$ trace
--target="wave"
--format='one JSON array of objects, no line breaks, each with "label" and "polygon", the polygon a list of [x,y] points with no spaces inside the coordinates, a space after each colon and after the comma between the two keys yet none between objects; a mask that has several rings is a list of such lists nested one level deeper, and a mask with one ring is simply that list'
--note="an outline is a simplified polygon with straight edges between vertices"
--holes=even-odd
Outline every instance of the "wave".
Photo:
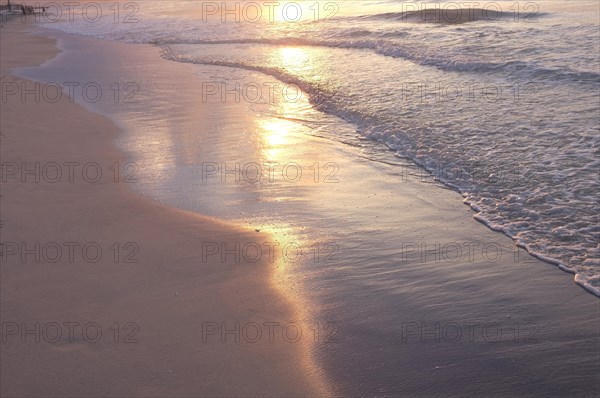
[{"label": "wave", "polygon": [[308,82],[291,75],[280,69],[251,65],[240,62],[205,60],[197,59],[181,56],[166,48],[161,55],[166,59],[186,63],[235,68],[258,72],[275,78],[286,84],[295,85],[306,93],[312,105],[320,111],[331,114],[357,126],[360,130],[362,125],[364,135],[375,141],[379,141],[390,148],[397,150],[399,155],[408,158],[429,172],[438,180],[450,188],[462,194],[465,198],[464,203],[468,205],[476,212],[475,219],[495,231],[500,232],[514,240],[516,245],[522,248],[535,257],[542,261],[555,265],[563,271],[574,274],[574,282],[581,286],[589,292],[600,297],[600,288],[591,283],[591,278],[586,277],[578,268],[570,267],[559,259],[548,255],[537,249],[532,245],[527,243],[508,227],[494,222],[486,216],[485,209],[474,201],[469,199],[469,194],[464,187],[436,174],[434,169],[427,167],[427,162],[423,162],[407,153],[401,153],[398,147],[384,138],[367,135],[368,128],[364,126],[366,120],[370,119],[365,115],[359,114],[354,111],[350,111],[335,101],[338,91],[336,87],[318,82]]},{"label": "wave", "polygon": [[[360,16],[352,18],[359,20],[374,21],[379,21],[383,20],[387,21],[420,23],[459,24],[480,21],[495,22],[515,19],[515,14],[501,11],[491,8],[487,9],[477,8],[453,8],[449,7],[439,8],[427,8],[416,10],[397,12],[392,12]],[[531,14],[524,17],[533,19],[541,14]]]},{"label": "wave", "polygon": [[449,24],[461,24],[469,22],[481,21],[496,22],[503,19],[505,20],[511,18],[513,14],[492,9],[474,8],[470,9],[466,8],[427,8],[418,10],[399,12],[388,12],[381,14],[365,15],[354,18],[364,21],[380,21],[411,22]]},{"label": "wave", "polygon": [[434,67],[444,71],[452,72],[505,73],[523,79],[529,79],[543,81],[564,81],[578,83],[600,83],[600,73],[574,70],[566,66],[560,69],[554,69],[540,66],[533,62],[514,60],[502,62],[479,62],[470,60],[467,56],[456,56],[452,58],[446,55],[436,54],[429,50],[417,47],[403,46],[398,43],[384,40],[315,40],[298,37],[282,38],[231,39],[221,40],[189,39],[179,40],[156,40],[149,42],[158,46],[173,45],[220,45],[247,44],[283,46],[299,46],[322,47],[371,50],[378,54],[389,57],[403,59],[424,66]]}]

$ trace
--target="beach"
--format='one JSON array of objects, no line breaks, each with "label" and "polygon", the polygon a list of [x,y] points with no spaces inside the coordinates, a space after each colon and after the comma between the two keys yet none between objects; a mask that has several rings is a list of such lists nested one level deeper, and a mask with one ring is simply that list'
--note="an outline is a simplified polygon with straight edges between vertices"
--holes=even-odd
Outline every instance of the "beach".
[{"label": "beach", "polygon": [[[66,251],[56,262],[49,263],[32,255],[23,262],[20,256],[8,256],[2,264],[2,396],[72,396],[319,396],[327,394],[318,373],[313,370],[300,341],[292,345],[280,338],[249,344],[222,344],[219,333],[203,344],[203,323],[268,322],[290,323],[296,319],[294,307],[274,289],[269,277],[273,271],[266,261],[250,265],[252,273],[235,263],[235,259],[202,263],[198,250],[198,241],[260,242],[266,236],[212,219],[158,205],[135,194],[121,182],[110,177],[91,184],[78,175],[71,182],[67,179],[58,183],[31,180],[21,183],[17,180],[2,185],[2,242],[27,242],[28,248],[55,242]],[[67,99],[56,103],[21,102],[19,98],[2,104],[2,163],[96,162],[107,174],[109,166],[125,160],[111,142],[119,130],[110,120],[91,113]],[[12,67],[40,64],[58,53],[54,40],[28,34],[32,26],[17,21],[8,22],[2,31],[2,82],[24,82],[9,73]],[[98,244],[103,254],[97,261],[95,253],[83,258],[80,251],[69,260],[66,242],[76,249],[90,243]],[[123,248],[118,262],[109,247],[115,243],[125,246],[129,241],[136,250]],[[34,331],[29,335],[21,336],[21,327]],[[12,333],[12,325],[18,325],[18,332]],[[115,323],[121,335],[115,336]],[[47,256],[57,257],[56,250]]]},{"label": "beach", "polygon": [[[105,28],[85,22],[58,29],[18,18],[6,22],[1,30],[2,122],[1,260],[1,395],[9,397],[58,396],[164,397],[329,396],[596,396],[600,390],[600,322],[594,259],[588,247],[595,233],[587,203],[593,181],[582,179],[594,163],[569,163],[578,173],[562,170],[572,179],[561,179],[547,161],[543,173],[533,174],[529,155],[519,155],[528,174],[523,175],[505,146],[513,140],[530,152],[543,151],[523,135],[552,131],[554,118],[543,118],[550,96],[519,104],[471,98],[467,105],[416,100],[413,87],[408,102],[399,86],[423,75],[437,84],[468,80],[450,63],[413,52],[396,59],[384,45],[371,55],[368,41],[325,45],[299,40],[284,43],[276,37],[199,39],[167,19],[163,31],[141,24]],[[561,128],[571,122],[587,160],[588,108],[556,117]],[[468,84],[514,84],[514,70],[493,75],[482,61],[484,73]],[[589,75],[561,72],[567,89],[589,95]],[[573,184],[573,209],[558,201],[563,191],[547,192],[546,179],[561,187]],[[546,151],[560,161],[575,162],[570,134],[564,146]],[[452,165],[429,162],[445,149]],[[373,13],[358,20],[393,19],[398,15]],[[469,129],[499,131],[498,136],[479,137]],[[467,29],[472,20],[439,29]],[[366,35],[351,18],[353,36]],[[498,154],[500,160],[492,171],[486,161]],[[559,243],[539,234],[551,228]],[[477,160],[466,165],[460,163],[467,154]],[[576,241],[575,227],[585,236]]]}]

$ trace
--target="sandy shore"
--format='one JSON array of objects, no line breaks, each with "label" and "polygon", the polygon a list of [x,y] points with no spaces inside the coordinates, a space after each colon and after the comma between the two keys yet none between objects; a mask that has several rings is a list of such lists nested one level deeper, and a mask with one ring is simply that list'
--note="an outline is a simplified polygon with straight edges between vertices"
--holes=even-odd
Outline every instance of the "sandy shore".
[{"label": "sandy shore", "polygon": [[[355,144],[356,127],[312,108],[308,103],[276,100],[265,105],[216,95],[203,100],[203,84],[226,81],[265,86],[275,78],[244,70],[173,62],[160,57],[161,47],[109,41],[44,30],[58,41],[62,54],[40,68],[19,68],[13,74],[41,82],[96,81],[103,87],[133,81],[140,87],[137,104],[79,102],[88,108],[108,115],[123,129],[121,134],[109,121],[66,101],[59,103],[34,103],[31,93],[23,105],[18,94],[2,105],[2,163],[16,165],[2,191],[2,240],[13,253],[2,264],[3,380],[8,396],[70,395],[167,396],[325,395],[318,372],[305,353],[309,352],[332,379],[340,396],[596,396],[598,391],[598,299],[573,283],[572,276],[517,249],[511,239],[473,220],[473,214],[457,192],[441,187],[417,168],[405,168],[395,156],[369,150],[370,145],[346,145],[319,135],[319,126],[334,125],[336,134]],[[340,249],[331,262],[255,264],[202,260],[202,242],[261,243],[272,238],[303,244],[335,242]],[[201,182],[202,163],[298,162],[307,173],[298,184],[279,178],[264,184],[235,183],[214,177]],[[251,343],[254,325],[308,320],[337,326],[336,344],[314,344],[306,324],[303,339],[291,345],[278,334],[270,345],[265,326],[261,342]],[[34,65],[56,53],[47,40],[19,34],[17,23],[1,33],[7,66]],[[43,165],[68,162],[97,163],[105,176],[100,183],[83,182],[79,166],[74,182],[48,183],[54,172],[49,166],[44,174],[45,183],[34,184],[32,173],[19,185],[21,161],[33,168],[36,161]],[[75,261],[39,261],[13,243],[60,242],[79,243]],[[336,184],[315,183],[309,165],[339,165]],[[81,247],[95,241],[104,252],[103,262],[82,261]],[[296,292],[303,314],[277,294],[269,281],[278,281],[287,298]],[[126,161],[140,165],[139,183],[123,183],[129,172]],[[234,332],[221,336],[221,323],[246,329],[239,344]],[[318,61],[320,51],[354,59],[351,50],[309,49]],[[198,215],[205,214],[247,226],[247,232]],[[5,44],[35,49],[24,56],[4,49]],[[63,335],[58,343],[47,342],[54,336],[53,322],[60,323]],[[78,322],[73,342],[67,334],[67,322]],[[160,207],[145,196],[194,213]],[[103,337],[94,343],[94,322],[102,327]],[[3,82],[18,82],[3,65]],[[114,162],[119,162],[119,182],[114,183]],[[51,244],[41,255],[50,260],[54,252]],[[127,152],[125,157],[114,150],[111,141]],[[40,332],[29,332],[38,321]],[[119,258],[114,260],[116,242]]]},{"label": "sandy shore", "polygon": [[[302,340],[292,345],[276,335],[272,342],[264,338],[254,344],[224,344],[218,329],[224,321],[231,329],[236,324],[292,323],[295,318],[294,306],[275,291],[270,279],[272,265],[264,262],[253,264],[238,263],[230,256],[224,261],[202,262],[199,243],[206,240],[228,242],[260,242],[269,238],[264,234],[239,230],[213,219],[160,206],[137,195],[119,177],[115,183],[113,164],[124,165],[123,155],[110,144],[119,130],[109,119],[93,114],[64,97],[56,103],[34,100],[33,95],[22,102],[18,94],[2,102],[2,161],[4,168],[1,207],[3,254],[1,273],[1,310],[2,326],[1,395],[9,397],[38,396],[157,396],[321,396],[327,394],[318,371],[312,367]],[[13,19],[3,27],[1,42],[1,83],[27,83],[10,75],[12,67],[40,64],[58,53],[53,40],[27,34],[29,26]],[[94,162],[103,173],[98,182],[89,182],[76,167],[71,181],[65,176],[54,184],[47,179],[51,162],[85,165]],[[21,166],[34,167],[39,161],[42,179],[35,183],[35,172],[21,179]],[[16,177],[6,175],[15,171],[9,165],[18,165]],[[230,341],[235,338],[235,333],[223,336]],[[73,248],[71,259],[67,247]]]}]

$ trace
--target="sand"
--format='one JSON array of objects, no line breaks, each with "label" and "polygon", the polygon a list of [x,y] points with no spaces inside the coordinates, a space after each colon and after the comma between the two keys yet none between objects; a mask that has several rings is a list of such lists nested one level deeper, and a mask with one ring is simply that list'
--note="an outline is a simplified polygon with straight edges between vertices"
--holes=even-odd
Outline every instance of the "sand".
[{"label": "sand", "polygon": [[[207,214],[252,212],[251,206],[273,197],[267,208],[293,230],[310,218],[329,235],[322,238],[340,243],[341,251],[333,266],[318,264],[308,293],[310,305],[303,308],[318,314],[315,319],[337,321],[339,343],[320,348],[317,356],[344,396],[516,396],[596,396],[598,389],[598,299],[573,283],[573,276],[518,251],[519,260],[514,259],[514,241],[476,222],[459,194],[420,177],[416,169],[401,183],[399,165],[373,161],[360,149],[292,132],[281,145],[263,146],[261,123],[272,121],[270,109],[231,101],[200,102],[201,82],[216,79],[262,82],[273,78],[231,69],[203,71],[198,78],[188,66],[159,59],[157,48],[73,37],[61,42],[68,54],[38,74],[53,76],[92,64],[97,81],[112,81],[115,68],[103,59],[117,59],[122,83],[135,76],[143,95],[169,99],[166,119],[145,100],[124,140],[131,137],[133,159],[151,162],[158,158],[169,166],[169,150],[182,164],[193,166],[204,159],[213,162],[260,161],[265,148],[280,162],[296,160],[307,166],[316,161],[340,164],[339,184],[271,184],[257,194],[245,185],[217,183],[197,190],[201,203],[188,209]],[[3,307],[14,309],[2,322],[65,322],[100,322],[108,341],[53,344],[23,344],[12,334],[1,348],[16,365],[1,375],[11,387],[21,382],[21,395],[44,395],[41,389],[22,392],[32,379],[64,388],[53,395],[197,396],[232,395],[328,395],[303,389],[305,378],[294,371],[319,376],[302,345],[237,343],[213,344],[220,336],[210,335],[208,344],[202,342],[202,324],[285,322],[306,317],[287,304],[269,310],[281,298],[270,287],[268,265],[203,263],[199,254],[202,241],[257,241],[267,230],[243,232],[212,220],[158,206],[129,192],[145,184],[61,184],[2,184],[15,190],[12,222],[4,226],[12,235],[2,241],[97,241],[111,257],[110,244],[120,242],[122,256],[130,251],[127,242],[138,243],[140,263],[21,264],[17,259],[2,265]],[[36,138],[27,142],[40,148],[37,153],[14,142],[3,148],[3,162],[27,160],[97,162],[106,170],[114,161],[127,162],[108,145],[118,134],[114,127],[99,124],[108,120],[84,112],[85,121],[52,106],[57,131],[72,130],[60,143],[48,136],[50,115],[39,122]],[[506,250],[502,261],[489,261],[478,251],[474,260],[444,261],[402,253],[401,242],[490,245]],[[418,327],[479,322],[477,339],[471,343],[465,330],[461,341],[422,339]],[[29,206],[31,193],[21,194],[16,188],[29,191],[54,190],[69,207],[68,214],[47,222],[37,220],[57,212],[51,205],[56,199]],[[378,280],[381,292],[394,292],[393,298],[364,288],[362,275],[383,271],[387,277]],[[113,344],[112,323],[119,322],[121,342],[139,325],[138,344]],[[481,325],[497,325],[505,331],[501,342],[482,338]],[[186,186],[176,182],[164,188],[165,202],[178,196],[168,188]],[[241,129],[253,145],[236,145]],[[112,204],[107,197],[113,189],[122,199]],[[14,224],[28,216],[35,228]],[[289,268],[289,280],[307,275]],[[525,327],[514,342],[513,325]],[[362,266],[343,270],[343,260]],[[58,317],[54,304],[70,311]],[[61,349],[76,356],[51,356]],[[170,138],[185,151],[169,148]],[[90,129],[84,141],[79,136],[84,128]],[[528,338],[533,326],[539,328],[533,338]],[[75,80],[85,81],[86,77],[68,74]],[[267,371],[275,372],[275,380],[268,380]],[[19,119],[30,121],[32,112]],[[413,332],[405,336],[406,324]],[[274,360],[278,354],[288,362]]]},{"label": "sand", "polygon": [[[1,265],[1,317],[2,323],[1,396],[59,396],[63,397],[108,396],[178,397],[189,396],[322,396],[328,393],[319,371],[312,365],[303,340],[292,344],[276,335],[272,342],[264,338],[253,344],[232,344],[235,334],[223,336],[228,340],[222,344],[220,335],[205,334],[225,321],[229,325],[274,322],[284,325],[295,320],[296,311],[291,302],[276,291],[270,277],[273,265],[265,261],[254,264],[236,263],[232,256],[223,261],[202,261],[200,242],[261,242],[269,238],[266,234],[242,230],[214,219],[161,206],[134,193],[121,179],[115,184],[110,165],[125,163],[123,155],[110,143],[120,131],[109,119],[89,112],[64,97],[57,104],[12,96],[2,104],[2,164],[40,164],[41,180],[37,184],[33,175],[2,182],[1,220],[5,257]],[[26,34],[32,27],[17,20],[7,22],[1,31],[1,82],[24,83],[10,74],[13,67],[39,64],[59,53],[51,39]],[[72,183],[66,177],[53,184],[42,169],[52,162],[88,164],[95,162],[104,173],[98,183],[86,181],[76,168]],[[22,243],[33,248],[39,242],[39,262],[33,253],[22,258],[9,252]],[[57,262],[52,262],[56,255],[56,245],[65,249]],[[96,263],[93,252],[99,246],[102,254]],[[72,260],[66,253],[70,244],[74,248]],[[81,247],[93,248],[84,255]]]}]

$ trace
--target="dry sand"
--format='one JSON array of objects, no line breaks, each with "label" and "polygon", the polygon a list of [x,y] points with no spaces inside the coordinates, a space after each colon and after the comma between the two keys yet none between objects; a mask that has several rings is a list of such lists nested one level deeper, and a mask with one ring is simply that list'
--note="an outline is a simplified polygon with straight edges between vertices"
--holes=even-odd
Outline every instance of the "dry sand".
[{"label": "dry sand", "polygon": [[[35,102],[33,96],[22,102],[16,95],[1,104],[2,164],[36,164],[78,162],[82,165],[96,162],[104,173],[99,183],[87,183],[76,169],[73,184],[65,176],[59,183],[35,182],[30,174],[24,183],[11,179],[2,184],[1,200],[2,240],[7,258],[1,263],[1,316],[3,331],[0,384],[2,397],[43,396],[79,397],[90,396],[321,396],[327,394],[321,375],[311,364],[304,342],[290,343],[276,335],[272,342],[264,338],[254,344],[238,344],[221,342],[219,334],[203,339],[202,322],[235,324],[274,322],[284,324],[295,320],[294,304],[278,294],[271,281],[272,265],[235,263],[230,256],[226,262],[202,263],[199,242],[260,242],[269,238],[263,233],[244,231],[213,219],[164,207],[138,196],[122,182],[115,183],[109,167],[116,162],[124,165],[123,155],[110,144],[119,130],[109,119],[91,113],[64,97],[57,103]],[[40,64],[58,53],[53,40],[28,34],[32,27],[17,20],[7,22],[1,31],[1,82],[24,82],[10,75],[12,67]],[[32,254],[22,260],[19,255],[8,255],[6,244],[25,243],[31,248],[38,242],[42,246],[53,241],[64,248],[60,261],[49,263],[50,251],[42,254],[39,263]],[[97,263],[82,258],[81,247],[92,242],[103,250]],[[137,246],[136,263],[124,263],[125,256]],[[68,258],[66,242],[76,242],[73,262]],[[114,259],[114,242],[119,243],[119,260]],[[63,336],[53,343],[57,325]],[[101,327],[102,337],[96,338],[96,324]],[[73,337],[69,336],[69,325],[73,325]],[[23,336],[25,328],[34,330]],[[81,334],[86,324],[88,335]],[[120,332],[115,335],[115,322]]]}]

